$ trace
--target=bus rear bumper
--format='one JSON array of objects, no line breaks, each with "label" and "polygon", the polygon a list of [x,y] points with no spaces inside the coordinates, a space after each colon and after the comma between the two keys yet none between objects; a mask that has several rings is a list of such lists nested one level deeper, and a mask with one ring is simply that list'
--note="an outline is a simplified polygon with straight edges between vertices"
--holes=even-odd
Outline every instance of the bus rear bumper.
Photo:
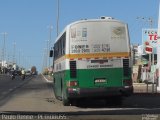
[{"label": "bus rear bumper", "polygon": [[101,98],[111,96],[129,96],[133,94],[133,86],[128,86],[126,87],[117,87],[113,88],[115,87],[107,88],[68,88],[68,97],[71,98],[79,98],[96,97]]}]

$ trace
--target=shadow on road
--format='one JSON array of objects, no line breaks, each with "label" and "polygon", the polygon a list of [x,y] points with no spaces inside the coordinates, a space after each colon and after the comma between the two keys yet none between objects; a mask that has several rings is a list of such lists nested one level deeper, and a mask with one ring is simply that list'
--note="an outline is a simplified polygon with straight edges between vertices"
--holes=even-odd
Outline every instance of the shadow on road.
[{"label": "shadow on road", "polygon": [[133,96],[123,98],[122,103],[122,104],[113,103],[115,102],[113,100],[108,102],[106,101],[108,100],[100,99],[102,100],[94,99],[86,99],[79,101],[75,104],[77,107],[84,108],[149,108],[147,109],[158,108],[159,110],[160,106],[160,94],[156,94],[142,93],[139,93],[135,94],[131,95]]}]

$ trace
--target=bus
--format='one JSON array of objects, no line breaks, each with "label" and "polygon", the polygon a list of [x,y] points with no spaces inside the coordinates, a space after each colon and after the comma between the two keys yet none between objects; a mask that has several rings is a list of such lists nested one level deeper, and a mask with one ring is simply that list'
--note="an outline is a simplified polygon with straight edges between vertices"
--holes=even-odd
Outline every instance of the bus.
[{"label": "bus", "polygon": [[133,93],[133,89],[131,75],[131,66],[132,68],[131,59],[131,54],[129,34],[127,24],[115,19],[108,17],[102,17],[98,19],[86,19],[77,21],[70,24],[66,26],[64,30],[60,33],[56,40],[52,51],[53,55],[53,60],[54,72],[53,79],[54,91],[56,98],[62,100],[64,105],[69,105],[72,100],[77,100],[83,98],[103,98],[108,99],[110,96],[121,102],[121,98],[124,96],[129,96]]}]

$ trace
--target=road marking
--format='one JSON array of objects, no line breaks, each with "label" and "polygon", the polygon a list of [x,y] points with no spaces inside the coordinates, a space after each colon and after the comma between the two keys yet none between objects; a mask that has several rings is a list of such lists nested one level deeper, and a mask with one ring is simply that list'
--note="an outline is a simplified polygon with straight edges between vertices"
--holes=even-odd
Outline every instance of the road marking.
[{"label": "road marking", "polygon": [[46,81],[52,83],[50,82],[54,82],[49,80],[42,74],[41,74]]}]

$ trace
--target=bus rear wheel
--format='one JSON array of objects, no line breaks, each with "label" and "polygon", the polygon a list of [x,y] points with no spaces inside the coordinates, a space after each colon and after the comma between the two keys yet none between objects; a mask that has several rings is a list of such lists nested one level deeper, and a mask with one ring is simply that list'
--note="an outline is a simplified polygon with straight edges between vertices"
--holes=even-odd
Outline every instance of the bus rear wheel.
[{"label": "bus rear wheel", "polygon": [[64,106],[70,106],[70,101],[65,99],[62,99],[62,102]]},{"label": "bus rear wheel", "polygon": [[69,106],[70,104],[70,100],[65,97],[67,96],[65,96],[63,87],[62,86],[61,96],[62,94],[61,98],[62,96],[62,102],[64,106]]}]

